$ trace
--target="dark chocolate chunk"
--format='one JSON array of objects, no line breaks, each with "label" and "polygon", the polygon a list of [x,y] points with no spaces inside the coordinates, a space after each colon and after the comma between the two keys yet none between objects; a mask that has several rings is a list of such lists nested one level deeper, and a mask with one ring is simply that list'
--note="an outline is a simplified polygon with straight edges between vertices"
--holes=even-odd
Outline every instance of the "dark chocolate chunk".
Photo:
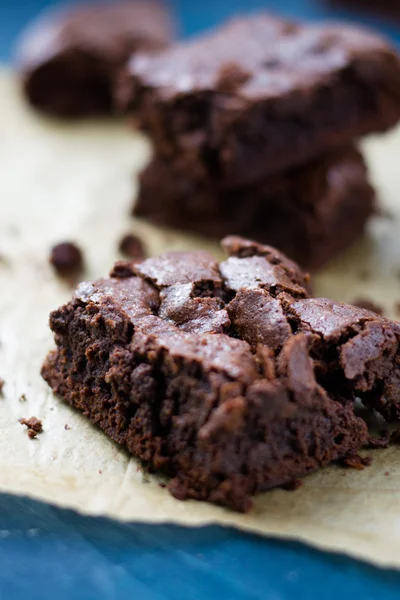
[{"label": "dark chocolate chunk", "polygon": [[60,276],[70,276],[79,273],[83,267],[83,256],[79,247],[75,244],[71,242],[63,242],[54,246],[51,251],[50,262]]},{"label": "dark chocolate chunk", "polygon": [[129,258],[133,260],[143,260],[146,254],[142,240],[137,236],[133,234],[127,234],[121,238],[119,245],[119,251],[124,255]]}]

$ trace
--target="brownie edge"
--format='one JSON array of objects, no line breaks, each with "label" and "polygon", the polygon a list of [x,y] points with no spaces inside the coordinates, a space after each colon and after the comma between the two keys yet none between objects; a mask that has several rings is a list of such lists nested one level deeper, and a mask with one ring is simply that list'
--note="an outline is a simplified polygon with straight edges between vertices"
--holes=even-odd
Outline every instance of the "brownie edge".
[{"label": "brownie edge", "polygon": [[310,298],[307,288],[308,279],[295,263],[273,248],[233,236],[222,241],[229,258],[219,264],[205,251],[168,253],[139,262],[117,264],[110,277],[79,286],[71,302],[50,314],[50,325],[55,335],[56,349],[47,356],[41,375],[62,399],[80,411],[111,438],[141,460],[148,469],[171,477],[168,488],[175,497],[211,501],[243,512],[251,509],[253,494],[287,483],[358,450],[369,439],[365,422],[354,414],[352,403],[356,396],[389,418],[399,418],[399,404],[395,393],[398,388],[400,325],[367,310],[319,298]]}]

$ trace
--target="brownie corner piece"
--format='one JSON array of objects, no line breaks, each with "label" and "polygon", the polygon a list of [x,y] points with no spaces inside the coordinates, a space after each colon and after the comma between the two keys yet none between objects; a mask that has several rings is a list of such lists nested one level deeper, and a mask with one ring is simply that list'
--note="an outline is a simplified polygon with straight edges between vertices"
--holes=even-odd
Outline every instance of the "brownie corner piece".
[{"label": "brownie corner piece", "polygon": [[121,105],[128,111],[134,111],[143,127],[152,137],[158,154],[169,157],[195,152],[210,173],[216,173],[227,188],[248,185],[265,177],[308,162],[325,152],[349,144],[362,135],[386,130],[397,123],[400,117],[400,61],[395,51],[379,36],[353,26],[332,24],[298,24],[261,13],[230,21],[215,31],[171,48],[156,56],[137,55],[132,58],[116,93]]}]

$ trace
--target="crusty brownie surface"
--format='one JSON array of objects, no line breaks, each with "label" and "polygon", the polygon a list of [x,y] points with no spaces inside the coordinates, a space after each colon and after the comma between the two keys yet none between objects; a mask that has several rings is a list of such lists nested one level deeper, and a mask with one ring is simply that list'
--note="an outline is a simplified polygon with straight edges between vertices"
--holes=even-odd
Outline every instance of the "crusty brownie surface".
[{"label": "crusty brownie surface", "polygon": [[371,132],[385,131],[400,119],[400,64],[397,54],[377,35],[343,24],[311,24],[303,25],[261,13],[231,21],[215,31],[174,47],[153,57],[140,54],[132,58],[126,71],[121,77],[116,93],[120,106],[137,114],[143,128],[150,133],[158,154],[169,157],[179,154],[192,154],[199,160],[228,187],[251,184],[269,175],[310,161],[326,151],[352,143],[355,138]]},{"label": "crusty brownie surface", "polygon": [[41,18],[22,36],[17,53],[18,65],[23,74],[23,88],[28,101],[38,109],[59,116],[76,117],[110,112],[113,108],[113,82],[116,72],[134,52],[160,50],[169,44],[173,36],[172,18],[162,0],[132,0],[128,2],[119,1],[112,3],[96,2],[53,12]]},{"label": "crusty brownie surface", "polygon": [[216,238],[232,233],[252,238],[277,247],[306,268],[317,269],[354,241],[361,234],[370,215],[375,211],[375,192],[369,183],[366,166],[360,152],[350,147],[325,156],[310,164],[279,175],[271,176],[256,185],[232,190],[221,188],[216,180],[209,176],[199,163],[182,158],[170,161],[155,158],[140,176],[138,196],[135,202],[133,211],[136,216],[147,218],[157,224],[191,231]]},{"label": "crusty brownie surface", "polygon": [[357,395],[389,416],[397,416],[399,326],[368,311],[327,300],[308,297],[307,279],[297,266],[274,249],[232,236],[223,241],[229,257],[219,265],[207,252],[169,253],[137,263],[117,263],[108,279],[80,284],[72,301],[51,314],[50,322],[58,348],[48,356],[41,372],[52,389],[151,469],[171,477],[168,488],[176,497],[209,500],[244,512],[251,507],[251,495],[274,486],[282,485],[360,448],[368,438],[365,423],[353,413],[352,400]]}]

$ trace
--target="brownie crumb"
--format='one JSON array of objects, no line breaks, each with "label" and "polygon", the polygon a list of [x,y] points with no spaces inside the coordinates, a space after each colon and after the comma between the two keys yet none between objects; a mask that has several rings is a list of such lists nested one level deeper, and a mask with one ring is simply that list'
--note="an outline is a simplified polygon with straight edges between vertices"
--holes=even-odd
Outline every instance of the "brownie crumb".
[{"label": "brownie crumb", "polygon": [[25,394],[24,393],[20,395],[19,400],[21,402],[26,402],[27,399]]},{"label": "brownie crumb", "polygon": [[348,456],[344,458],[342,462],[343,462],[344,466],[354,469],[359,470],[363,470],[366,466],[370,466],[372,463],[372,457],[363,457],[357,454],[353,454]]},{"label": "brownie crumb", "polygon": [[299,479],[294,479],[290,481],[282,486],[282,490],[283,489],[287,491],[295,491],[300,488],[303,484],[303,481]]},{"label": "brownie crumb", "polygon": [[389,476],[389,472],[387,470],[384,474],[385,476]]},{"label": "brownie crumb", "polygon": [[379,437],[372,437],[371,435],[367,443],[367,447],[371,448],[372,449],[383,449],[388,448],[390,441],[390,433],[388,430],[384,430],[386,431],[381,432]]},{"label": "brownie crumb", "polygon": [[28,428],[27,432],[30,439],[32,439],[36,438],[37,434],[38,434],[44,431],[43,430],[42,421],[33,416],[28,419],[23,418],[19,419],[20,424],[24,425]]},{"label": "brownie crumb", "polygon": [[383,307],[382,307],[371,300],[367,298],[357,298],[350,303],[360,308],[371,311],[377,314],[382,315],[384,311]]},{"label": "brownie crumb", "polygon": [[143,243],[139,237],[133,234],[125,234],[121,239],[119,245],[119,251],[124,255],[129,258],[133,260],[143,260],[146,254]]},{"label": "brownie crumb", "polygon": [[3,394],[3,391],[5,383],[5,381],[1,376],[0,378],[0,396],[4,395]]},{"label": "brownie crumb", "polygon": [[168,487],[167,486],[166,483],[162,482],[160,482],[159,485],[159,487],[164,488]]},{"label": "brownie crumb", "polygon": [[50,262],[60,276],[70,276],[78,273],[83,267],[83,257],[80,248],[75,244],[71,242],[64,242],[56,245],[51,249]]},{"label": "brownie crumb", "polygon": [[64,428],[65,430],[69,430],[72,428],[67,424],[65,424]]}]

